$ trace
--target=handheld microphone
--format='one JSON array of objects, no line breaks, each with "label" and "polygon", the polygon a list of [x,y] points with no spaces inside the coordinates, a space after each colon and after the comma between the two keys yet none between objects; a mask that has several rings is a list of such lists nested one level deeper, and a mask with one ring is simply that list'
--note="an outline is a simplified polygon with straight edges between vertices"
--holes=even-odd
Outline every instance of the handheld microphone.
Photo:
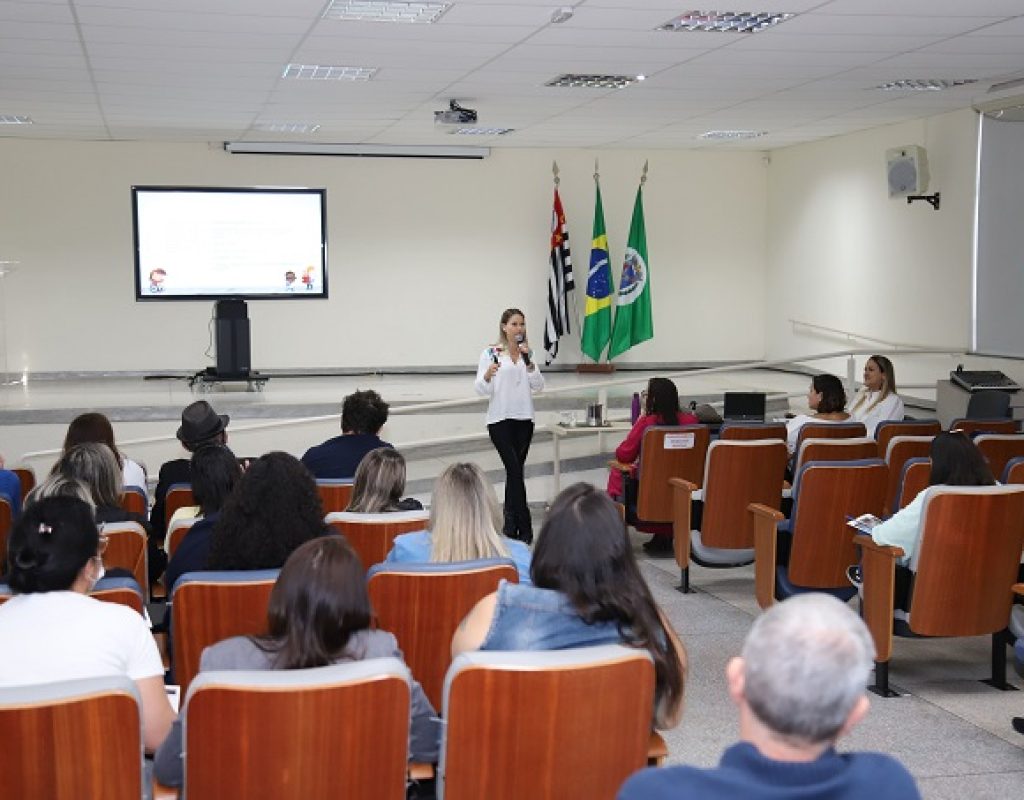
[{"label": "handheld microphone", "polygon": [[[530,356],[528,352],[521,353],[524,362],[527,366],[531,366],[531,361]],[[515,338],[516,338],[517,345],[521,345],[525,340],[524,334],[517,334]]]},{"label": "handheld microphone", "polygon": [[491,355],[492,363],[496,365],[499,364],[499,352],[497,348],[491,348]]}]

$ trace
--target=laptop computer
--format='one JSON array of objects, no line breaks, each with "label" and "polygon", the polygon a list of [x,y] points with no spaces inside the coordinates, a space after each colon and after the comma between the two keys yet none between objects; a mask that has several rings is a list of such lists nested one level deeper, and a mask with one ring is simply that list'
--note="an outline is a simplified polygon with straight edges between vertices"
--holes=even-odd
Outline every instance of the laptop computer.
[{"label": "laptop computer", "polygon": [[764,422],[766,409],[766,394],[761,392],[725,392],[724,399],[723,420],[731,421]]}]

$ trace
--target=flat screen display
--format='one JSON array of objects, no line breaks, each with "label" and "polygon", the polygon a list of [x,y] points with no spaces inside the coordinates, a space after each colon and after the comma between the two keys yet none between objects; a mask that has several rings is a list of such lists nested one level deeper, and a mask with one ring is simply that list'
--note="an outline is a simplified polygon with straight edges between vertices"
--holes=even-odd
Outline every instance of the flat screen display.
[{"label": "flat screen display", "polygon": [[240,298],[245,299],[304,299],[328,297],[325,190],[300,188],[240,188],[132,186],[136,299],[140,301]]}]

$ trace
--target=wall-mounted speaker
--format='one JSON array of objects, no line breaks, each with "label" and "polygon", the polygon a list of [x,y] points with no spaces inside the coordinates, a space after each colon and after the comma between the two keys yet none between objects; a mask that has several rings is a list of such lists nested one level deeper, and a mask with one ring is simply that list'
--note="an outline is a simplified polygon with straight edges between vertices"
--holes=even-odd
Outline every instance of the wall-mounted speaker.
[{"label": "wall-mounted speaker", "polygon": [[923,194],[927,189],[929,178],[926,153],[924,147],[913,145],[888,149],[886,153],[888,188],[890,197],[902,197]]}]

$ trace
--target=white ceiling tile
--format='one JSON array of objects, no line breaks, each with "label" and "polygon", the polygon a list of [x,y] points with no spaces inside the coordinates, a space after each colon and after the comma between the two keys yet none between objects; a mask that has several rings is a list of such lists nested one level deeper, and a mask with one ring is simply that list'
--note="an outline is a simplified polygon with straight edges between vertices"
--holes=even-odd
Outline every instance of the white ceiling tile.
[{"label": "white ceiling tile", "polygon": [[901,36],[913,35],[917,36],[940,35],[948,36],[965,33],[999,21],[999,18],[982,18],[974,16],[949,17],[926,15],[913,16],[899,15],[834,15],[810,13],[795,17],[785,23],[787,35],[818,35],[839,32],[847,35],[882,36],[890,35]]}]

